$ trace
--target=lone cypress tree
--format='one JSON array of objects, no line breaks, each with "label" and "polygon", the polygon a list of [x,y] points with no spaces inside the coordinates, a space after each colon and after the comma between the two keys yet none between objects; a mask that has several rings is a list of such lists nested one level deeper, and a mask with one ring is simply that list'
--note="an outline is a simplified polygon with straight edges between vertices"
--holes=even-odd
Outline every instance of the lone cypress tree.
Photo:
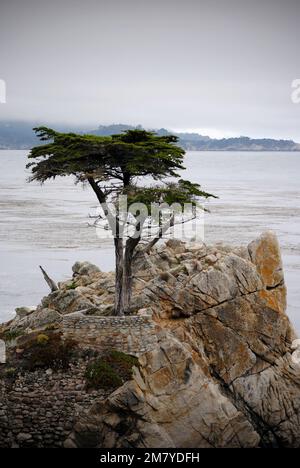
[{"label": "lone cypress tree", "polygon": [[[201,190],[201,186],[179,178],[178,170],[184,170],[183,163],[184,150],[177,145],[177,137],[171,135],[159,136],[144,130],[130,130],[124,133],[107,137],[69,133],[61,133],[45,127],[34,128],[37,136],[46,143],[32,148],[28,158],[35,160],[26,165],[31,168],[32,175],[29,180],[43,183],[49,179],[54,179],[59,176],[75,176],[76,181],[88,182],[97,197],[109,228],[112,232],[114,239],[116,273],[115,288],[115,315],[122,315],[129,312],[132,288],[132,264],[136,253],[149,251],[175,222],[176,214],[174,210],[165,222],[159,211],[156,234],[149,237],[149,229],[146,243],[142,249],[136,250],[143,236],[143,230],[154,220],[148,215],[140,211],[129,221],[128,211],[122,212],[117,202],[120,195],[127,196],[128,204],[142,204],[148,208],[154,203],[159,206],[163,203],[182,205],[189,203],[195,205],[200,197],[208,198],[214,196]],[[138,181],[145,176],[156,182],[156,185],[138,185]],[[177,182],[163,181],[171,177]]]}]

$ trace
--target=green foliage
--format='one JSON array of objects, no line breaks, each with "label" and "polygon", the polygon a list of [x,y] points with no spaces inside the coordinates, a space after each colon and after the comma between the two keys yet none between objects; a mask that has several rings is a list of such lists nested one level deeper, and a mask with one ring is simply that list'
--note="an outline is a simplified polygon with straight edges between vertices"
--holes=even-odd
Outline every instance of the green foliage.
[{"label": "green foliage", "polygon": [[40,334],[37,336],[30,337],[23,345],[24,350],[21,355],[22,365],[26,370],[33,371],[39,368],[43,368],[62,369],[67,368],[76,348],[76,343],[71,340],[62,340],[62,337],[60,333],[53,333],[49,332],[44,334]]},{"label": "green foliage", "polygon": [[87,382],[87,388],[100,389],[114,389],[119,387],[123,384],[122,380],[114,369],[106,362],[99,359],[93,363],[88,366],[85,375]]},{"label": "green foliage", "polygon": [[24,331],[20,329],[17,329],[13,330],[8,330],[3,333],[3,340],[6,341],[12,341],[19,337],[23,335]]},{"label": "green foliage", "polygon": [[49,336],[44,334],[39,334],[36,339],[37,344],[42,345],[47,344],[49,341]]},{"label": "green foliage", "polygon": [[26,166],[32,170],[31,180],[37,180],[41,182],[58,176],[75,175],[80,181],[90,176],[97,176],[102,180],[108,180],[114,178],[123,181],[125,186],[129,185],[134,177],[150,175],[156,179],[171,176],[177,177],[176,169],[185,169],[182,165],[184,150],[176,145],[177,138],[173,136],[157,136],[151,132],[147,132],[143,130],[130,130],[122,134],[104,137],[93,135],[79,135],[72,133],[60,133],[45,127],[34,128],[37,135],[41,140],[51,142],[32,148],[29,158],[36,160]]},{"label": "green foliage", "polygon": [[15,378],[18,372],[16,368],[14,367],[9,367],[5,369],[4,374],[7,378],[11,378],[11,379]]},{"label": "green foliage", "polygon": [[143,187],[131,186],[126,189],[124,193],[127,195],[128,205],[135,203],[143,203],[150,209],[151,204],[155,204],[159,205],[165,203],[170,206],[175,203],[182,207],[185,204],[192,203],[196,205],[198,202],[198,197],[208,198],[209,197],[217,198],[215,196],[202,190],[199,184],[192,183],[181,178],[177,183],[173,182],[167,183],[164,185],[158,185],[150,187]]},{"label": "green foliage", "polygon": [[133,366],[139,367],[139,362],[137,357],[123,353],[123,352],[115,350],[112,350],[108,356],[108,358],[113,364],[117,364],[123,368],[123,370],[127,371],[131,370]]},{"label": "green foliage", "polygon": [[72,282],[66,286],[67,291],[68,290],[72,290],[76,289],[77,286],[75,282],[74,281]]},{"label": "green foliage", "polygon": [[[158,136],[151,132],[139,129],[129,130],[124,133],[110,136],[82,135],[60,133],[45,127],[40,127],[35,129],[38,136],[42,141],[50,141],[50,143],[33,148],[29,156],[34,162],[29,163],[26,167],[31,168],[32,174],[31,180],[37,180],[43,183],[48,179],[60,176],[74,175],[78,181],[92,180],[98,184],[106,181],[117,180],[119,184],[116,193],[127,195],[129,205],[133,203],[142,203],[149,208],[151,204],[164,202],[170,205],[176,203],[182,206],[186,203],[196,203],[200,197],[206,198],[215,196],[202,190],[200,185],[181,179],[177,182],[161,183],[162,180],[168,177],[179,179],[178,170],[184,170],[183,163],[184,150],[176,145],[178,137],[171,135]],[[142,176],[150,176],[153,180],[160,181],[160,185],[150,187],[136,186],[136,179]]]},{"label": "green foliage", "polygon": [[49,323],[51,324],[46,325],[44,329],[46,331],[53,331],[58,329],[59,328],[59,324],[57,323]]},{"label": "green foliage", "polygon": [[87,388],[100,389],[113,390],[121,386],[126,381],[131,379],[132,375],[132,366],[139,366],[137,358],[115,350],[112,350],[111,352],[91,362],[87,367],[85,375],[86,379]]}]

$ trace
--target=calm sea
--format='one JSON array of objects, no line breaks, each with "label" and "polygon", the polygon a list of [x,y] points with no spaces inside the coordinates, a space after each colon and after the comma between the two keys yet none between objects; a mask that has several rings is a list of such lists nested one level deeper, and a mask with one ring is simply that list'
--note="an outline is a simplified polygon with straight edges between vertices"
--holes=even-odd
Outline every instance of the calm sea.
[{"label": "calm sea", "polygon": [[[56,281],[70,277],[72,264],[77,260],[88,260],[97,264],[104,270],[112,269],[114,264],[110,242],[98,240],[94,228],[88,227],[88,214],[93,212],[97,204],[90,190],[74,185],[70,177],[43,185],[26,183],[26,151],[0,151],[0,322],[12,317],[15,307],[23,305],[36,305],[48,291],[38,268],[41,264]],[[300,153],[188,152],[184,178],[200,183],[204,189],[218,195],[220,199],[209,202],[210,214],[205,215],[205,241],[209,243],[219,241],[235,244],[246,244],[265,230],[272,229],[277,233],[282,247],[286,280],[288,287],[288,313],[299,333],[300,327],[300,221]]]}]

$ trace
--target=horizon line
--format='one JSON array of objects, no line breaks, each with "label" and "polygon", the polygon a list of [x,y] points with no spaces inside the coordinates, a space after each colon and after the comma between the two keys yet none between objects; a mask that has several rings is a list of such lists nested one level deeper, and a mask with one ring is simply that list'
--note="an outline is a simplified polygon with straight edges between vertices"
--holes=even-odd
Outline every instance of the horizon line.
[{"label": "horizon line", "polygon": [[0,123],[9,124],[28,124],[44,126],[47,125],[65,126],[70,127],[70,129],[74,128],[93,131],[97,130],[100,126],[105,127],[122,125],[124,126],[141,127],[146,130],[150,131],[165,130],[171,133],[182,134],[198,135],[203,137],[207,137],[213,140],[218,140],[236,138],[248,138],[252,140],[265,140],[290,141],[299,144],[297,141],[292,138],[274,137],[270,137],[266,136],[262,137],[244,135],[229,131],[221,131],[217,129],[208,128],[192,128],[180,129],[165,127],[160,127],[144,126],[140,123],[137,124],[116,122],[103,124],[99,123],[83,124],[85,123],[73,123],[65,121],[53,121],[45,120],[43,124],[42,124],[40,119],[24,120],[26,119],[2,119],[0,116]]}]

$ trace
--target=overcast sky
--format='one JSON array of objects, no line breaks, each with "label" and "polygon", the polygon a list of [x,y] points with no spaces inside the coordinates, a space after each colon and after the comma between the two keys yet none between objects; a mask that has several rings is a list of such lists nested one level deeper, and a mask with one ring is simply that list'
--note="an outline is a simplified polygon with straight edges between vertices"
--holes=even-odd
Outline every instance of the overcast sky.
[{"label": "overcast sky", "polygon": [[300,106],[291,102],[291,82],[300,76],[300,0],[63,0],[0,0],[0,78],[7,82],[7,104],[0,104],[0,120],[32,120],[49,123],[64,122],[95,127],[99,124],[120,123],[142,124],[146,127],[164,127],[175,130],[196,130],[213,136],[246,135],[257,137],[292,138],[300,142]]}]

